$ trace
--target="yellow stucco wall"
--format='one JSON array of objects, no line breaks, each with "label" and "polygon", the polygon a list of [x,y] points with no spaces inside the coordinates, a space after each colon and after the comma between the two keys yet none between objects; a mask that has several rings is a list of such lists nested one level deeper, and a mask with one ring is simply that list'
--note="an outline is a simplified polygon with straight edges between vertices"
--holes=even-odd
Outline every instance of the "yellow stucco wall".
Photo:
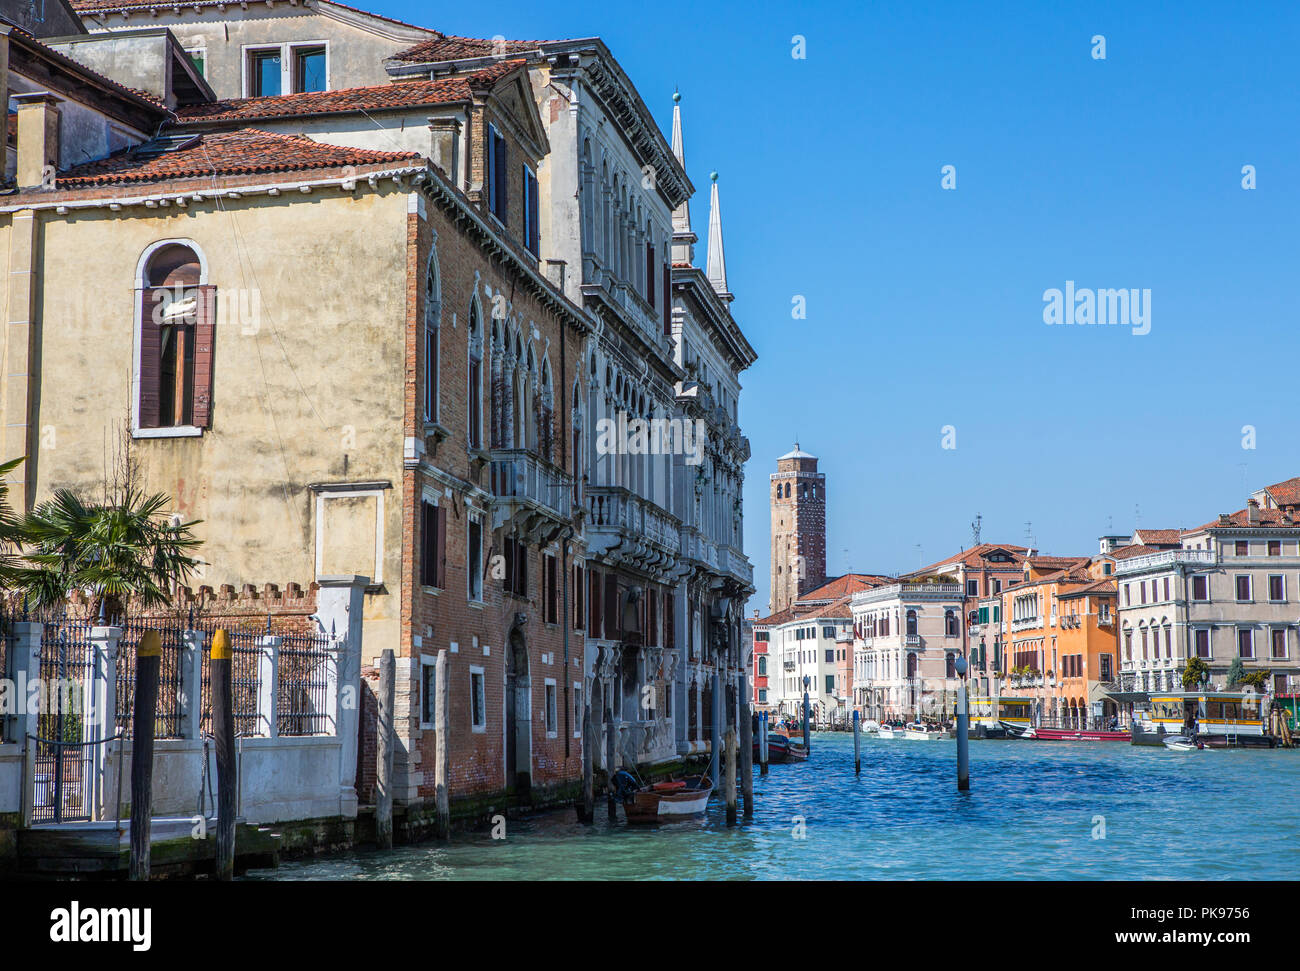
[{"label": "yellow stucco wall", "polygon": [[[402,417],[405,356],[407,194],[403,193],[362,190],[351,196],[334,189],[224,201],[174,209],[38,213],[37,355],[34,423],[38,449],[30,470],[35,503],[66,486],[96,500],[130,414],[135,349],[135,282],[141,255],[160,239],[192,240],[206,261],[207,281],[218,288],[211,426],[198,437],[133,439],[133,451],[145,490],[168,492],[181,516],[205,521],[197,529],[208,564],[196,584],[309,583],[316,577],[317,509],[309,484],[387,480],[393,486],[383,494],[382,566],[388,596],[367,597],[367,611],[383,628],[367,625],[368,646],[396,646],[401,552]],[[350,503],[348,535],[331,545],[327,534],[322,573],[345,572],[351,559],[374,564],[374,547],[352,534],[358,518],[381,503]],[[0,216],[0,253],[10,254],[14,216]]]}]

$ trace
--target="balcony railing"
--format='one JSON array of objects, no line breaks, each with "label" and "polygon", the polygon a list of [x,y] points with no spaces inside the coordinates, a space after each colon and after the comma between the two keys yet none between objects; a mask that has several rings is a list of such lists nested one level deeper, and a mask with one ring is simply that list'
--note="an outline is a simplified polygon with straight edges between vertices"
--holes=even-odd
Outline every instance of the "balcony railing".
[{"label": "balcony railing", "polygon": [[1217,553],[1212,550],[1167,550],[1134,557],[1117,562],[1114,571],[1117,576],[1131,574],[1178,564],[1193,565],[1214,565],[1217,561]]},{"label": "balcony railing", "polygon": [[681,551],[680,521],[654,503],[619,486],[592,486],[587,489],[588,521],[588,552],[602,552],[631,543],[647,543],[657,549],[674,557]]},{"label": "balcony railing", "polygon": [[494,505],[493,529],[519,514],[531,513],[553,519],[558,523],[571,521],[573,509],[573,480],[571,476],[530,451],[521,449],[494,450],[490,451],[490,475],[491,491],[498,501]]},{"label": "balcony railing", "polygon": [[920,647],[922,642],[919,634],[904,634],[902,637],[902,641],[905,646]]}]

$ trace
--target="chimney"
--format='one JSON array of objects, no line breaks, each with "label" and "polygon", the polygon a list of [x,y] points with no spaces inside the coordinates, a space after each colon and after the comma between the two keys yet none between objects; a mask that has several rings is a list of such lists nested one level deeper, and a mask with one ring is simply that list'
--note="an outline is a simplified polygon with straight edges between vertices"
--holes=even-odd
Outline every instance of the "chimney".
[{"label": "chimney", "polygon": [[1247,504],[1247,523],[1254,525],[1260,523],[1260,507],[1257,499],[1251,498]]},{"label": "chimney", "polygon": [[12,95],[18,107],[16,183],[20,189],[50,187],[46,182],[47,167],[56,169],[59,155],[59,118],[58,99],[48,91]]},{"label": "chimney", "polygon": [[430,118],[431,144],[430,158],[434,165],[441,170],[454,185],[459,185],[459,138],[461,127],[461,120],[454,118]]}]

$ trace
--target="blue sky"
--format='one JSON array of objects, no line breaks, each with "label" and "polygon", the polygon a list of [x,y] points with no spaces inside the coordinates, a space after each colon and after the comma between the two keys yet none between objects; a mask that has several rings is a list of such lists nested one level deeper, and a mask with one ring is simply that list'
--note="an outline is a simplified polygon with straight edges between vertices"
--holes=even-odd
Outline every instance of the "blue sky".
[{"label": "blue sky", "polygon": [[[743,377],[741,420],[755,456],[747,467],[745,540],[758,589],[750,608],[767,609],[769,532],[767,477],[796,434],[828,475],[828,572],[908,570],[971,544],[970,520],[982,513],[984,540],[1025,543],[1027,521],[1045,553],[1090,554],[1103,531],[1196,525],[1243,505],[1248,490],[1300,474],[1296,427],[1296,271],[1300,199],[1299,5],[1158,3],[710,3],[672,8],[647,4],[498,2],[487,8],[425,6],[389,0],[376,11],[471,37],[603,37],[668,132],[674,85],[682,89],[688,170],[698,188],[718,169],[734,312],[761,358]],[[1043,292],[1071,280],[1080,288],[1151,289],[1151,333],[1137,337],[1126,327],[1049,327],[1043,323]],[[693,212],[704,236],[708,197],[701,187]],[[790,319],[795,294],[807,298],[807,320]],[[957,189],[940,188],[944,165],[956,166]],[[806,37],[806,60],[791,57],[793,35]],[[1244,165],[1256,167],[1257,189],[1242,189]],[[956,427],[956,449],[941,448],[945,425]],[[1244,425],[1255,426],[1255,449],[1242,448]],[[1096,34],[1105,36],[1106,59],[1091,56]]]}]

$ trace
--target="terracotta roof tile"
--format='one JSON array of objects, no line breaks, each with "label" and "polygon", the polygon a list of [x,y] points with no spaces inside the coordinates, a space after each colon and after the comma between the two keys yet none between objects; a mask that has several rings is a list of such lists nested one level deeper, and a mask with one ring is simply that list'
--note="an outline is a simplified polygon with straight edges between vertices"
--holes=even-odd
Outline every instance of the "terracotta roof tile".
[{"label": "terracotta roof tile", "polygon": [[1181,541],[1182,531],[1178,529],[1137,529],[1133,536],[1135,543],[1150,545],[1179,545]]},{"label": "terracotta roof tile", "polygon": [[927,566],[907,575],[919,575],[942,572],[941,568],[961,564],[971,567],[978,567],[988,553],[997,550],[1002,550],[1012,555],[1012,563],[996,564],[998,568],[1012,569],[1023,560],[1028,548],[1012,544],[982,543]]},{"label": "terracotta roof tile", "polygon": [[1300,524],[1283,511],[1278,509],[1260,508],[1258,512],[1259,522],[1250,523],[1248,509],[1243,509],[1228,515],[1226,523],[1219,519],[1206,523],[1192,530],[1187,530],[1186,533],[1198,533],[1206,530],[1223,527],[1236,527],[1295,528]]},{"label": "terracotta roof tile", "polygon": [[138,146],[124,153],[75,167],[57,175],[56,187],[60,189],[82,188],[100,185],[147,183],[186,178],[277,172],[419,160],[423,157],[413,152],[383,152],[318,143],[304,136],[271,133],[254,129],[197,135],[174,150],[152,155],[147,146]]},{"label": "terracotta roof tile", "polygon": [[176,112],[181,122],[188,124],[372,111],[381,111],[470,101],[474,90],[489,87],[525,63],[515,58],[459,77],[425,81],[414,81],[327,91],[218,101],[181,108]]},{"label": "terracotta roof tile", "polygon": [[1151,553],[1162,552],[1155,547],[1139,544],[1131,544],[1129,545],[1117,548],[1106,555],[1118,560],[1130,558]]},{"label": "terracotta roof tile", "polygon": [[819,587],[805,593],[798,598],[799,604],[811,601],[822,601],[838,599],[860,591],[891,583],[897,582],[895,578],[885,576],[849,573],[826,581]]},{"label": "terracotta roof tile", "polygon": [[1290,506],[1300,504],[1300,476],[1266,487],[1265,490],[1279,506]]},{"label": "terracotta roof tile", "polygon": [[435,32],[435,36],[393,55],[393,60],[421,63],[511,54],[536,50],[542,44],[559,42],[542,40],[499,40],[463,37]]}]

